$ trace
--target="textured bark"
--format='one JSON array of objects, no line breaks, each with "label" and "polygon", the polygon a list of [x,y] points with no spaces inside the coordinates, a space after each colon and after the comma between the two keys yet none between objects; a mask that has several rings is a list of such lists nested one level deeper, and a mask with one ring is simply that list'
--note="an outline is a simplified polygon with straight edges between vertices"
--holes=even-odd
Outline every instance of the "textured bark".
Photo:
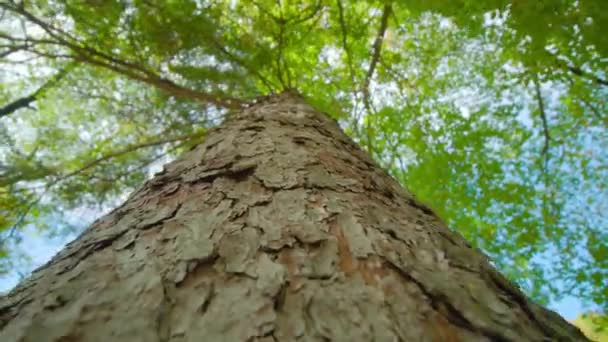
[{"label": "textured bark", "polygon": [[183,156],[129,197],[125,204],[99,220],[33,275],[0,300],[0,341],[443,341],[585,341],[582,334],[556,314],[531,302],[489,264],[488,260],[459,235],[447,229],[439,219],[382,170],[325,115],[314,110],[297,95],[286,93],[259,101],[210,132],[206,141]]}]

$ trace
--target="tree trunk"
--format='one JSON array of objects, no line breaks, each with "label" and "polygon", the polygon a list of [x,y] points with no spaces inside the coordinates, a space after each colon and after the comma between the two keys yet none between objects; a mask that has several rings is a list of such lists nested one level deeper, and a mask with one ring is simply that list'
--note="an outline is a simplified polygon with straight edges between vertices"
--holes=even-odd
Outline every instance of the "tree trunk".
[{"label": "tree trunk", "polygon": [[0,300],[0,341],[388,341],[569,341],[586,340],[581,333],[558,315],[534,304],[491,266],[485,256],[448,228],[430,211],[376,165],[329,117],[312,109],[299,95],[285,93],[260,100],[208,133],[206,141],[183,156],[129,197],[125,204],[92,224],[82,235]]}]

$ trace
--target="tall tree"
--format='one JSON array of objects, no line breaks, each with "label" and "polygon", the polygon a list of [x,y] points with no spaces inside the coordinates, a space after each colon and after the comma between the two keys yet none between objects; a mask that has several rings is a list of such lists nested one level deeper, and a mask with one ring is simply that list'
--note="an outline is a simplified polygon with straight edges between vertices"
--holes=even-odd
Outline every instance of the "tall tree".
[{"label": "tall tree", "polygon": [[608,150],[602,147],[608,145],[608,58],[605,30],[608,25],[606,0],[481,1],[473,0],[392,1],[378,0],[105,0],[0,1],[0,274],[16,269],[11,263],[19,240],[31,226],[52,237],[78,234],[85,226],[73,211],[109,210],[159,167],[207,138],[207,131],[257,96],[295,89],[306,96],[309,103],[332,116],[379,164],[475,246],[487,253],[502,272],[542,305],[572,295],[592,309],[605,312],[608,307],[608,229]]},{"label": "tall tree", "polygon": [[551,311],[539,307],[492,267],[488,260],[395,181],[341,131],[337,123],[305,102],[299,95],[287,92],[260,100],[208,133],[205,141],[174,162],[130,196],[122,206],[99,220],[47,264],[0,301],[1,337],[3,341],[292,341],[300,339],[318,341],[585,341],[581,332]]}]

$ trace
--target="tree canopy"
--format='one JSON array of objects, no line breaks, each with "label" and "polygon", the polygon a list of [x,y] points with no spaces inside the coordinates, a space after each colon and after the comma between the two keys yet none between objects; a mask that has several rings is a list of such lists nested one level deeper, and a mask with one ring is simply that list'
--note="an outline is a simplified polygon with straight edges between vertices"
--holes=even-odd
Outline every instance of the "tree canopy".
[{"label": "tree canopy", "polygon": [[313,105],[335,118],[392,175],[443,218],[449,226],[489,255],[498,268],[542,304],[569,295],[578,297],[592,308],[608,309],[608,148],[608,34],[608,2],[601,0],[484,1],[462,0],[361,1],[339,0],[293,1],[117,0],[10,0],[0,3],[0,271],[9,272],[15,247],[24,227],[33,226],[52,236],[83,228],[69,219],[75,208],[109,208],[144,181],[156,167],[205,139],[205,131],[255,97],[290,89],[300,91]]}]

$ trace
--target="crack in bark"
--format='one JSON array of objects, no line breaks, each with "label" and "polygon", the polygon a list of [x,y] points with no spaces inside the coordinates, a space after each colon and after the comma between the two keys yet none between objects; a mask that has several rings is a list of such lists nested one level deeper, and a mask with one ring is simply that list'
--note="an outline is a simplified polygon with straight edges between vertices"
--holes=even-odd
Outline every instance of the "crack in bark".
[{"label": "crack in bark", "polygon": [[34,301],[32,298],[25,295],[24,297],[17,301],[6,306],[0,307],[0,329],[4,328],[10,321],[18,315],[19,310],[11,310],[14,308],[19,308]]},{"label": "crack in bark", "polygon": [[408,198],[407,201],[408,204],[416,208],[421,210],[424,213],[430,216],[436,217],[436,214],[429,208],[425,205],[412,198]]},{"label": "crack in bark", "polygon": [[215,297],[216,296],[214,283],[211,283],[211,288],[205,298],[198,310],[201,315],[205,315],[207,312],[212,301]]},{"label": "crack in bark", "polygon": [[[241,160],[238,158],[235,160],[230,162],[226,165],[217,168],[207,169],[202,172],[210,174],[208,174],[187,182],[187,183],[191,184],[206,183],[212,183],[216,179],[222,177],[227,177],[233,179],[237,181],[241,181],[252,175],[255,171],[258,165],[250,164],[252,165],[244,164],[238,165],[237,162]],[[193,167],[183,172],[185,173],[193,170],[197,167]]]},{"label": "crack in bark", "polygon": [[169,286],[165,280],[161,280],[162,289],[163,291],[160,311],[157,318],[157,333],[160,342],[169,342],[171,339],[171,327],[170,322],[172,311],[172,305],[169,293],[170,293]]},{"label": "crack in bark", "polygon": [[277,312],[281,311],[285,303],[289,281],[284,281],[278,291],[277,294],[274,295],[273,300],[273,309]]},{"label": "crack in bark", "polygon": [[[567,341],[564,336],[550,325],[540,319],[531,306],[535,304],[529,302],[521,291],[515,287],[510,283],[500,274],[495,269],[490,268],[484,273],[489,276],[484,277],[490,281],[494,286],[500,290],[516,303],[528,317],[528,319],[536,325],[549,336],[561,336],[559,341]],[[563,320],[560,315],[554,314],[558,319]],[[540,309],[550,314],[550,311],[543,308]]]},{"label": "crack in bark", "polygon": [[84,251],[84,253],[76,258],[78,260],[70,265],[66,265],[63,269],[57,272],[56,275],[60,275],[69,272],[75,268],[84,260],[94,253],[99,251],[107,247],[112,245],[112,243],[120,238],[126,234],[130,229],[125,229],[118,233],[101,240],[92,242],[84,245],[73,252],[56,260],[51,260],[48,265],[45,265],[40,268],[45,268],[51,265],[59,263],[61,261],[73,258],[79,253]]},{"label": "crack in bark", "polygon": [[180,287],[196,274],[200,272],[205,268],[212,266],[219,260],[220,256],[217,250],[214,250],[211,255],[205,258],[187,260],[183,260],[187,262],[193,261],[197,263],[190,269],[188,266],[186,274],[183,279],[175,283],[175,285],[178,289]]},{"label": "crack in bark", "polygon": [[510,340],[506,338],[498,332],[476,326],[470,321],[455,307],[450,303],[449,298],[442,293],[437,291],[433,291],[427,288],[423,283],[389,260],[385,258],[385,263],[404,278],[417,286],[422,293],[429,301],[430,305],[434,308],[436,313],[437,313],[453,324],[469,331],[477,331],[481,333],[492,341],[503,342],[510,342]]},{"label": "crack in bark", "polygon": [[[169,220],[175,217],[182,206],[182,203],[178,203],[172,211],[165,217],[159,220],[154,222],[148,223],[142,226],[137,226],[135,227],[139,230],[147,230],[152,228],[163,224],[164,222]],[[130,229],[126,229],[127,232]]]}]

